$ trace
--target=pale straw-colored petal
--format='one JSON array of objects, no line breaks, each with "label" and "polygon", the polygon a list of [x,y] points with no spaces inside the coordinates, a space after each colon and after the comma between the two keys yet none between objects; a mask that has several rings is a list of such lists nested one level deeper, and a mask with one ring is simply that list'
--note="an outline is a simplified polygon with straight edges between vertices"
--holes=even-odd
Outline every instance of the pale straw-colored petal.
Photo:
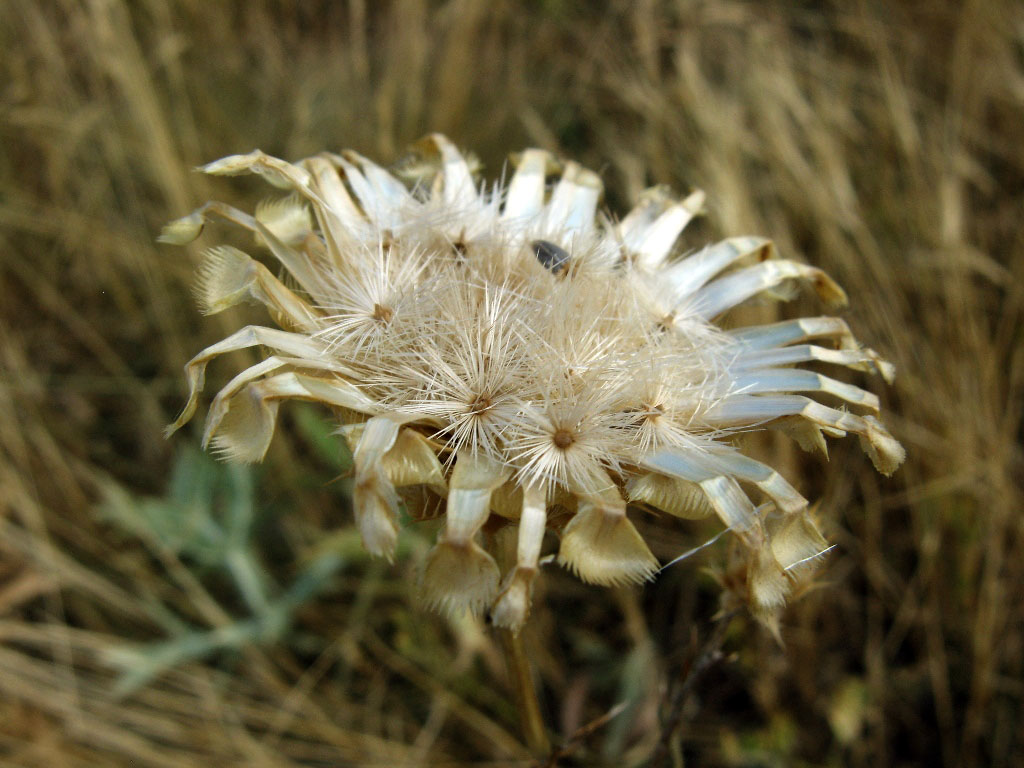
[{"label": "pale straw-colored petal", "polygon": [[[775,420],[767,425],[767,428],[780,432],[796,442],[802,450],[811,453],[820,453],[824,458],[828,459],[828,449],[824,434],[825,429],[820,425],[808,421],[802,417],[784,417]],[[828,429],[828,435],[834,437],[840,437],[845,436],[845,432]]]},{"label": "pale straw-colored petal", "polygon": [[[285,357],[274,355],[244,370],[238,374],[218,392],[211,402],[207,415],[204,431],[203,443],[207,444],[225,416],[230,409],[232,398],[248,384],[268,376],[284,368],[325,371],[342,374],[347,372],[347,368],[329,359],[314,359]],[[372,401],[364,400],[365,408],[373,407]],[[349,386],[347,382],[342,386]]]},{"label": "pale straw-colored petal", "polygon": [[708,496],[709,501],[727,525],[754,543],[760,542],[761,538],[759,519],[753,506],[734,482],[739,480],[753,484],[770,497],[777,507],[787,513],[803,510],[808,503],[775,469],[735,451],[712,454],[701,452],[684,453],[678,450],[667,449],[644,458],[640,465],[646,468],[699,485]]},{"label": "pale straw-colored petal", "polygon": [[646,189],[641,193],[635,206],[614,228],[613,233],[625,255],[635,253],[640,245],[647,230],[667,208],[676,202],[668,187],[661,185]]},{"label": "pale straw-colored petal", "polygon": [[797,364],[807,362],[821,362],[867,372],[880,374],[887,383],[894,379],[895,370],[892,364],[880,358],[872,349],[831,349],[815,345],[802,344],[794,346],[771,348],[744,353],[736,359],[733,365],[733,370],[744,370]]},{"label": "pale straw-colored petal", "polygon": [[232,176],[248,173],[258,174],[274,186],[285,189],[305,190],[309,187],[310,179],[308,172],[300,167],[266,154],[258,149],[246,155],[231,155],[202,166],[197,170],[207,174]]},{"label": "pale straw-colored petal", "polygon": [[[425,485],[440,496],[447,496],[448,488],[443,468],[437,457],[434,447],[419,432],[405,427],[399,433],[394,444],[381,459],[381,466],[384,473],[396,488],[401,488],[416,485]],[[348,443],[353,446],[357,445],[366,427],[363,423],[347,424],[341,429]]]},{"label": "pale straw-colored petal", "polygon": [[766,350],[806,341],[823,338],[834,339],[839,348],[857,350],[858,345],[845,320],[836,317],[823,316],[819,317],[802,318],[764,325],[754,326],[730,330],[728,334],[751,350]]},{"label": "pale straw-colored petal", "polygon": [[205,314],[215,314],[247,300],[252,300],[262,303],[283,323],[308,331],[314,329],[319,315],[309,304],[275,278],[267,268],[240,250],[229,246],[220,246],[207,251],[198,271],[195,292]]},{"label": "pale straw-colored petal", "polygon": [[353,506],[356,520],[364,545],[371,553],[392,560],[397,542],[398,528],[397,515],[399,501],[393,484],[384,471],[382,464],[383,457],[395,445],[401,426],[401,421],[385,416],[375,416],[366,422],[353,453],[355,476],[353,491]]},{"label": "pale straw-colored petal", "polygon": [[577,234],[591,230],[594,225],[594,217],[598,201],[604,187],[598,175],[583,168],[576,163],[571,162],[566,164],[562,177],[555,187],[547,209],[546,223],[564,233],[563,237],[570,239]]},{"label": "pale straw-colored petal", "polygon": [[774,469],[737,451],[732,451],[718,455],[707,457],[709,466],[715,470],[727,473],[738,480],[753,484],[771,499],[778,509],[786,513],[792,513],[804,510],[809,502]]},{"label": "pale straw-colored petal", "polygon": [[539,214],[544,205],[546,174],[553,164],[553,157],[544,150],[530,149],[523,152],[508,188],[501,216],[506,221],[525,221]]},{"label": "pale straw-colored petal", "polygon": [[495,625],[518,631],[524,624],[529,614],[533,583],[539,568],[539,559],[546,526],[546,492],[540,486],[528,486],[523,489],[522,509],[519,519],[516,565],[510,573],[492,609],[492,620]]},{"label": "pale straw-colored petal", "polygon": [[[302,243],[313,230],[313,222],[308,205],[297,194],[282,198],[266,200],[257,205],[253,216],[280,240],[287,245],[294,246]],[[262,243],[262,237],[257,240]]]},{"label": "pale straw-colored petal", "polygon": [[798,568],[813,568],[815,556],[827,549],[828,543],[807,513],[769,518],[766,524],[770,545],[775,558],[786,573],[791,573]]},{"label": "pale straw-colored petal", "polygon": [[703,489],[695,483],[676,477],[670,477],[652,472],[631,477],[626,486],[627,496],[630,501],[644,503],[669,514],[684,519],[702,519],[716,513]]},{"label": "pale straw-colored petal", "polygon": [[209,413],[203,439],[204,446],[210,444],[227,458],[244,463],[251,463],[261,460],[269,447],[273,435],[279,401],[285,399],[295,399],[318,402],[363,413],[373,413],[379,410],[378,405],[350,383],[340,378],[325,379],[289,371],[248,384],[224,403],[224,407]]},{"label": "pale straw-colored petal", "polygon": [[799,416],[818,426],[844,432],[851,432],[861,437],[862,446],[880,472],[889,475],[900,465],[905,457],[904,449],[873,416],[861,417],[825,406],[806,397],[794,395],[738,395],[726,398],[714,405],[702,415],[702,419],[711,426],[722,427],[750,426],[768,423],[781,417]]},{"label": "pale straw-colored petal", "polygon": [[647,227],[635,248],[635,263],[641,269],[652,272],[660,268],[670,254],[674,245],[680,234],[691,220],[702,211],[705,199],[704,193],[698,190],[666,209]]},{"label": "pale straw-colored petal", "polygon": [[469,164],[455,146],[442,134],[434,133],[417,143],[416,147],[428,155],[440,156],[441,172],[435,180],[437,196],[432,195],[446,210],[454,212],[464,212],[470,209],[479,199]]},{"label": "pale straw-colored petal", "polygon": [[499,571],[493,558],[481,548],[474,538],[490,514],[490,499],[492,492],[506,481],[511,473],[509,468],[485,456],[465,452],[458,455],[449,485],[444,529],[438,542],[428,555],[424,573],[424,593],[428,602],[448,612],[454,613],[466,609],[478,614],[490,605],[498,588]]},{"label": "pale straw-colored petal", "polygon": [[722,271],[738,262],[751,258],[763,260],[774,257],[774,249],[770,240],[756,237],[735,237],[721,241],[666,267],[656,274],[654,284],[657,291],[665,297],[670,306],[676,306]]},{"label": "pale straw-colored petal", "polygon": [[238,225],[261,237],[272,253],[307,292],[316,297],[319,281],[307,255],[291,248],[278,239],[268,228],[251,216],[226,204],[218,202],[208,202],[192,213],[165,226],[158,241],[176,244],[186,244],[199,236],[205,223],[212,216],[216,216]]},{"label": "pale straw-colored petal", "polygon": [[344,181],[354,194],[363,213],[367,220],[377,228],[388,229],[395,227],[401,222],[399,209],[393,205],[390,199],[379,194],[377,186],[365,177],[361,168],[344,155],[330,155],[330,159],[340,168],[344,176]]},{"label": "pale straw-colored petal", "polygon": [[581,497],[578,510],[562,532],[558,560],[584,581],[607,586],[643,582],[651,579],[658,569],[658,561],[626,515],[626,503],[612,487],[604,494]]},{"label": "pale straw-colored petal", "polygon": [[742,269],[711,282],[686,301],[687,308],[705,318],[711,319],[754,296],[792,280],[809,283],[829,306],[841,306],[847,304],[847,297],[843,289],[820,269],[793,261],[783,260],[772,260]]},{"label": "pale straw-colored petal", "polygon": [[746,394],[806,392],[818,392],[832,395],[853,404],[864,407],[878,414],[880,404],[877,396],[856,386],[839,381],[813,371],[798,369],[763,369],[737,376],[731,383],[734,391]]},{"label": "pale straw-colored petal", "polygon": [[694,457],[671,451],[661,451],[642,460],[641,466],[670,477],[676,477],[699,485],[706,495],[709,502],[724,524],[738,535],[749,548],[757,549],[764,541],[763,525],[753,504],[734,479],[723,474],[716,474],[714,469],[694,460]]},{"label": "pale straw-colored petal", "polygon": [[388,209],[395,212],[401,211],[415,202],[415,198],[410,194],[405,185],[384,169],[364,156],[352,150],[344,150],[341,156],[351,164],[358,167],[374,198],[385,202]]},{"label": "pale straw-colored petal", "polygon": [[771,621],[784,604],[792,588],[792,580],[776,559],[770,548],[764,547],[750,551],[747,572],[748,587],[750,594],[751,608],[756,616],[771,626]]},{"label": "pale straw-colored petal", "polygon": [[246,326],[225,339],[206,348],[187,363],[184,370],[189,387],[189,395],[186,404],[178,418],[166,428],[165,435],[169,436],[190,420],[196,409],[199,394],[204,387],[206,366],[213,358],[226,353],[256,346],[263,346],[296,358],[318,360],[322,355],[324,347],[304,334],[293,333],[260,326]]},{"label": "pale straw-colored petal", "polygon": [[324,205],[313,207],[328,246],[328,250],[336,265],[340,266],[346,262],[345,251],[353,242],[361,242],[370,237],[374,229],[367,221],[362,211],[352,197],[338,173],[337,168],[327,157],[317,156],[302,161],[312,174],[313,186],[319,196],[325,201]]}]

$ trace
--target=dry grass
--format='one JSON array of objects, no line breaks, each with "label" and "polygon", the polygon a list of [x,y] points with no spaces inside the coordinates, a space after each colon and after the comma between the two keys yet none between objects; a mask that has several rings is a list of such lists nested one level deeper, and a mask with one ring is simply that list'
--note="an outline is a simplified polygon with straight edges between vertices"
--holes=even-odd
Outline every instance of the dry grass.
[{"label": "dry grass", "polygon": [[[494,640],[474,624],[450,623],[417,608],[414,574],[433,531],[410,536],[396,566],[367,561],[351,537],[337,442],[309,411],[292,409],[262,470],[240,473],[207,463],[160,433],[182,401],[181,364],[221,330],[191,308],[191,258],[153,243],[160,224],[210,197],[255,196],[262,190],[188,174],[195,164],[256,146],[288,158],[346,145],[385,159],[428,130],[444,130],[498,173],[506,151],[530,144],[563,151],[602,171],[614,208],[654,181],[707,189],[711,210],[691,246],[720,234],[769,233],[783,250],[828,269],[849,291],[857,335],[891,357],[901,371],[886,412],[911,457],[893,480],[878,479],[853,445],[835,444],[829,466],[775,446],[798,485],[815,498],[838,546],[822,585],[786,613],[784,649],[739,618],[726,635],[727,660],[712,666],[687,698],[676,695],[715,610],[716,587],[693,564],[675,568],[641,593],[597,590],[554,575],[526,639],[539,669],[550,726],[563,739],[624,700],[626,709],[573,741],[561,764],[641,764],[652,754],[697,765],[1010,766],[1024,750],[1024,563],[1022,415],[1024,404],[1024,11],[1009,0],[887,3],[678,2],[403,2],[223,3],[108,0],[9,0],[0,7],[0,756],[6,765],[528,765]],[[669,557],[710,533],[648,520]],[[173,637],[200,648],[165,669],[153,657]],[[673,715],[684,727],[663,734]]]}]

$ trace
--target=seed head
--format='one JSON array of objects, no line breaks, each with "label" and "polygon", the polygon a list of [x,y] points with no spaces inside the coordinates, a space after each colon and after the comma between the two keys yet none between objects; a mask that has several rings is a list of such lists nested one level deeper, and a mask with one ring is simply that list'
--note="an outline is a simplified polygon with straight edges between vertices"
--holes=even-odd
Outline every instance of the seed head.
[{"label": "seed head", "polygon": [[[395,550],[401,501],[444,499],[445,527],[425,566],[424,589],[428,601],[447,610],[491,610],[495,623],[517,629],[525,622],[547,530],[560,537],[558,560],[585,580],[601,584],[641,582],[654,576],[659,564],[627,515],[628,502],[681,517],[719,516],[742,548],[746,599],[766,621],[782,605],[796,578],[826,545],[800,494],[773,469],[740,453],[731,439],[752,429],[779,429],[808,450],[825,450],[824,436],[856,434],[878,469],[888,475],[903,461],[903,449],[877,420],[878,398],[864,390],[796,365],[817,362],[892,375],[891,366],[857,345],[842,319],[817,317],[725,331],[715,323],[734,307],[754,297],[785,297],[803,283],[830,305],[845,302],[843,290],[818,269],[776,256],[768,240],[734,237],[680,258],[673,250],[680,232],[704,204],[700,191],[676,200],[662,188],[650,189],[618,223],[597,214],[602,187],[598,175],[535,148],[516,156],[508,187],[481,188],[474,179],[472,164],[445,137],[434,134],[418,144],[419,161],[404,160],[402,174],[413,187],[355,152],[326,153],[291,164],[258,152],[224,158],[201,169],[212,174],[258,173],[291,195],[259,205],[254,216],[214,202],[167,226],[160,239],[181,245],[198,237],[208,219],[217,216],[250,231],[288,279],[278,279],[262,262],[236,248],[213,248],[201,267],[197,294],[204,311],[214,313],[248,299],[264,304],[280,329],[251,325],[201,352],[186,367],[190,397],[172,432],[192,418],[210,359],[227,352],[260,345],[271,356],[236,376],[211,403],[204,439],[231,459],[258,462],[267,451],[280,401],[294,398],[322,402],[334,409],[353,448],[355,517],[368,550],[390,558]],[[491,518],[519,527],[517,562],[504,576],[481,542],[481,528]],[[847,402],[851,411],[819,403],[808,394]],[[560,524],[551,527],[547,513],[557,506]]]}]

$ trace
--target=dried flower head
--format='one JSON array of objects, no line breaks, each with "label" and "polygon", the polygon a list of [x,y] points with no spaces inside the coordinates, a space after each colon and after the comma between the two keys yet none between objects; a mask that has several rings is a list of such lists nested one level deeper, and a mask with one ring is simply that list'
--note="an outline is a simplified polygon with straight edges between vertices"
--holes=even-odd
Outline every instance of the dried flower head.
[{"label": "dried flower head", "polygon": [[[650,190],[620,222],[596,214],[603,185],[594,173],[533,148],[516,157],[508,187],[479,188],[465,156],[439,134],[418,145],[419,161],[402,165],[412,188],[356,152],[318,155],[293,164],[257,152],[218,160],[202,169],[216,175],[257,173],[291,193],[248,214],[216,202],[166,226],[161,240],[182,245],[196,238],[209,217],[220,217],[249,230],[281,266],[281,280],[258,260],[230,246],[210,249],[200,269],[197,296],[210,314],[249,299],[264,304],[280,329],[251,325],[203,351],[186,365],[190,396],[171,433],[193,417],[208,361],[226,352],[260,345],[272,354],[235,377],[213,398],[203,440],[230,460],[259,461],[269,447],[279,401],[296,397],[333,406],[353,449],[355,517],[366,546],[374,555],[393,556],[400,503],[414,516],[444,500],[445,527],[426,564],[423,584],[429,601],[447,609],[490,610],[496,624],[518,629],[527,617],[546,530],[560,538],[558,560],[588,582],[609,585],[651,579],[659,564],[625,512],[630,503],[688,519],[716,514],[745,548],[748,602],[761,617],[771,617],[791,589],[798,567],[826,547],[802,496],[773,469],[740,453],[731,440],[736,433],[765,428],[782,430],[806,449],[825,451],[824,437],[856,433],[877,468],[888,475],[901,463],[905,452],[877,419],[878,399],[867,391],[795,365],[818,362],[892,375],[891,366],[855,342],[844,320],[820,316],[725,332],[714,321],[753,296],[780,296],[794,284],[809,284],[828,305],[843,304],[845,293],[819,269],[776,257],[769,241],[751,237],[731,238],[680,259],[672,254],[678,235],[703,205],[702,192],[677,201],[661,188]],[[479,536],[489,518],[518,526],[517,563],[504,577]],[[855,412],[819,403],[808,394],[846,401]]]}]

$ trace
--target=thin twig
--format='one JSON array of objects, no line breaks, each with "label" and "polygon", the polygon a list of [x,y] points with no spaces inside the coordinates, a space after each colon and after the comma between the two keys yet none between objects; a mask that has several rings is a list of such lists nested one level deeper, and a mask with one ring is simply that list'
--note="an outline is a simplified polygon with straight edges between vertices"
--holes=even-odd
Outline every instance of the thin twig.
[{"label": "thin twig", "polygon": [[672,693],[659,742],[650,762],[651,766],[667,765],[671,744],[677,733],[684,723],[684,714],[685,706],[694,688],[708,670],[724,657],[721,650],[727,630],[736,612],[730,612],[719,618],[712,632],[691,665],[683,671],[682,677]]},{"label": "thin twig", "polygon": [[628,708],[630,702],[622,701],[600,716],[578,728],[562,746],[552,751],[544,768],[555,768],[561,758],[572,756],[588,737],[601,728]]}]

